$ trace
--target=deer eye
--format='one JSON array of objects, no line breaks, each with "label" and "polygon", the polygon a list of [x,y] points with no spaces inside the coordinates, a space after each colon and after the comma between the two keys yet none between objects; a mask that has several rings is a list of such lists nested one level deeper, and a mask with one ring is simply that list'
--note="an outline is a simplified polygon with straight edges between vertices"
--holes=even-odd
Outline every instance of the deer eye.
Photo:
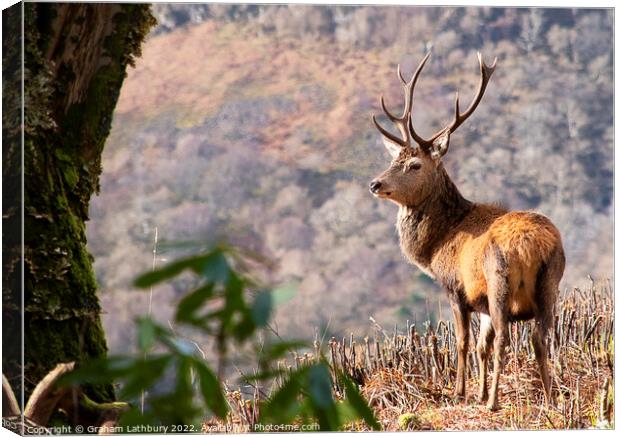
[{"label": "deer eye", "polygon": [[415,160],[407,164],[406,169],[407,171],[412,170],[418,170],[422,167],[422,163],[418,160]]}]

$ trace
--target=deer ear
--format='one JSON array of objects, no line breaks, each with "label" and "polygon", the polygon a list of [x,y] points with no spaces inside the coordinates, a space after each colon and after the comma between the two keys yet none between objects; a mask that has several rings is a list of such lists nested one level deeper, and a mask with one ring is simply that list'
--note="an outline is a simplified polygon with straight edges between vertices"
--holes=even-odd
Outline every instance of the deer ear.
[{"label": "deer ear", "polygon": [[436,138],[432,143],[430,151],[431,157],[436,160],[442,158],[448,150],[449,147],[450,131],[448,128],[443,133]]},{"label": "deer ear", "polygon": [[390,139],[384,136],[382,136],[383,143],[386,148],[393,159],[397,158],[402,150],[402,146],[399,144],[390,140]]}]

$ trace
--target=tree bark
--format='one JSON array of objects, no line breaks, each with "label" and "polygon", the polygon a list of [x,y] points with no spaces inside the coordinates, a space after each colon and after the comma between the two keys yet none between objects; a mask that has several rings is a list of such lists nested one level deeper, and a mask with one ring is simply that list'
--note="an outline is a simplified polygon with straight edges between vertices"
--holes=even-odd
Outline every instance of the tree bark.
[{"label": "tree bark", "polygon": [[[98,191],[102,151],[111,126],[112,116],[127,69],[140,54],[141,43],[154,22],[149,5],[24,3],[25,118],[24,139],[24,307],[24,384],[26,399],[35,386],[56,364],[105,356],[107,348],[99,314],[101,310],[96,293],[97,286],[92,266],[92,256],[87,252],[85,226],[91,196]],[[21,210],[14,205],[19,193],[19,143],[13,138],[3,150],[3,158],[10,168],[4,171],[3,178],[10,183],[10,190],[2,190],[9,209],[3,208],[3,293],[4,339],[3,370],[17,393],[21,372],[21,288],[20,251],[15,249],[20,225]],[[114,392],[110,385],[86,387],[87,395],[99,402],[114,400]]]}]

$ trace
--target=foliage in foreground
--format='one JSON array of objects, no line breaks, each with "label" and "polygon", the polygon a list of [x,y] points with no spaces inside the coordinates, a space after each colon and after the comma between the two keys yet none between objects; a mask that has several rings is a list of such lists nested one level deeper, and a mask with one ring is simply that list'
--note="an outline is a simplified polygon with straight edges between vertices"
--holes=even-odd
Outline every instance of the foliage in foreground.
[{"label": "foliage in foreground", "polygon": [[[245,263],[244,256],[230,247],[218,246],[206,253],[182,259],[140,276],[135,282],[135,286],[146,289],[188,271],[200,278],[199,285],[179,302],[175,316],[175,323],[194,329],[214,339],[217,359],[217,371],[213,370],[196,343],[178,337],[172,327],[165,326],[148,317],[137,320],[140,355],[134,356],[113,356],[84,363],[64,379],[66,383],[82,384],[87,383],[121,382],[120,399],[132,401],[132,406],[120,418],[119,426],[143,425],[174,425],[178,430],[201,431],[208,410],[219,420],[225,420],[229,413],[229,402],[223,391],[222,382],[227,353],[232,343],[239,347],[252,343],[258,332],[267,327],[272,312],[272,299],[270,291],[260,288],[241,268]],[[319,430],[339,430],[347,423],[363,420],[369,428],[380,429],[372,411],[349,376],[330,367],[327,359],[320,357],[293,370],[275,368],[274,362],[304,343],[279,340],[270,344],[255,345],[259,359],[255,366],[261,370],[251,378],[265,382],[278,378],[281,382],[267,398],[257,396],[254,407],[260,404],[261,414],[253,424],[318,424]],[[167,390],[145,394],[170,373],[174,373],[174,384]],[[334,398],[332,374],[345,389],[339,401]]]},{"label": "foliage in foreground", "polygon": [[[550,359],[553,366],[553,405],[546,409],[530,339],[531,322],[513,324],[510,333],[510,343],[500,387],[503,409],[493,414],[475,400],[478,368],[474,347],[470,351],[467,383],[468,397],[464,402],[452,396],[456,359],[454,327],[450,322],[411,324],[404,330],[387,331],[373,320],[376,336],[357,341],[353,336],[314,344],[315,354],[298,352],[308,347],[302,342],[280,340],[259,344],[255,339],[268,325],[272,308],[271,292],[260,289],[248,275],[241,273],[246,267],[240,254],[229,248],[218,247],[204,255],[183,259],[140,277],[135,283],[144,289],[189,270],[202,280],[200,284],[180,301],[174,323],[195,328],[214,339],[218,369],[212,370],[197,344],[179,337],[174,330],[147,318],[138,320],[140,356],[111,358],[87,363],[70,377],[73,382],[122,381],[121,397],[135,404],[121,419],[121,425],[142,424],[189,424],[194,431],[230,431],[269,430],[268,424],[317,424],[320,430],[365,430],[382,428],[386,430],[574,429],[613,426],[614,387],[614,316],[613,293],[609,284],[595,284],[584,290],[574,289],[561,297],[556,314],[556,327],[550,339]],[[238,384],[253,388],[250,393],[234,389],[221,378],[227,355],[233,344],[237,347],[251,347],[256,358],[253,376],[244,376]],[[154,384],[172,372],[175,380],[168,392],[155,392]],[[143,413],[139,405],[140,394],[149,390]],[[477,338],[477,324],[473,323],[473,339]]]}]

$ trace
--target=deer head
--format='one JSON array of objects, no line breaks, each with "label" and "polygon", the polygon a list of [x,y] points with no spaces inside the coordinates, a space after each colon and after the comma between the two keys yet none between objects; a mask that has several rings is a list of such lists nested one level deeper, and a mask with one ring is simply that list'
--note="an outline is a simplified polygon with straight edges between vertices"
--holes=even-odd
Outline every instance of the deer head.
[{"label": "deer head", "polygon": [[381,96],[381,105],[386,115],[398,129],[400,138],[382,127],[373,115],[373,122],[382,135],[383,143],[392,157],[392,161],[389,168],[370,183],[370,192],[377,197],[389,199],[400,205],[413,207],[418,205],[432,193],[436,184],[437,177],[440,176],[441,159],[448,151],[450,136],[475,110],[480,102],[496,64],[496,58],[491,66],[485,65],[479,52],[478,55],[481,77],[477,92],[472,102],[464,112],[460,113],[458,90],[455,101],[455,113],[453,121],[426,140],[416,133],[412,123],[411,113],[413,105],[413,92],[419,76],[430,55],[429,52],[420,63],[410,81],[404,79],[398,66],[397,72],[405,90],[405,104],[402,116],[395,116],[386,107],[383,96]]}]

